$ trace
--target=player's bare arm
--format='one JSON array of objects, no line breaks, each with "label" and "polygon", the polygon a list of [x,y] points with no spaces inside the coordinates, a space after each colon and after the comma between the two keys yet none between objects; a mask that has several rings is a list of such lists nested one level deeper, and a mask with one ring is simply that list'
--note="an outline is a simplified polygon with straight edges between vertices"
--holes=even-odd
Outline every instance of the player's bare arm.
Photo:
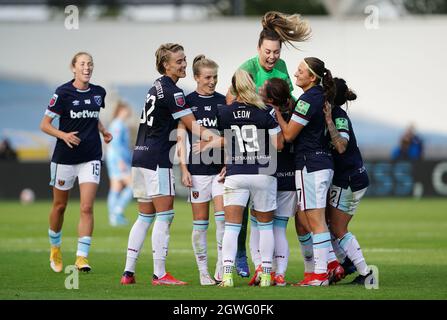
[{"label": "player's bare arm", "polygon": [[192,187],[192,178],[187,166],[186,151],[186,140],[187,134],[186,129],[183,122],[179,122],[177,130],[177,154],[179,158],[179,163],[181,171],[181,180],[182,184],[186,187]]},{"label": "player's bare arm", "polygon": [[40,129],[44,132],[52,136],[62,140],[72,149],[74,144],[75,146],[79,145],[81,141],[76,135],[79,131],[69,132],[68,133],[55,128],[52,124],[53,118],[50,117],[45,115],[42,120],[40,125]]},{"label": "player's bare arm", "polygon": [[112,141],[113,137],[111,133],[107,131],[107,130],[104,126],[101,121],[98,121],[98,126],[99,132],[103,135],[104,141],[104,142],[108,144],[109,143]]},{"label": "player's bare arm", "polygon": [[304,126],[294,121],[290,121],[289,123],[286,122],[282,116],[280,111],[276,109],[275,108],[276,118],[281,128],[282,132],[282,134],[286,142],[292,142],[301,131],[304,127]]},{"label": "player's bare arm", "polygon": [[332,119],[332,113],[331,106],[327,101],[323,109],[325,115],[325,119],[328,131],[329,131],[332,143],[337,152],[341,154],[345,152],[348,144],[348,140],[342,137],[336,127]]}]

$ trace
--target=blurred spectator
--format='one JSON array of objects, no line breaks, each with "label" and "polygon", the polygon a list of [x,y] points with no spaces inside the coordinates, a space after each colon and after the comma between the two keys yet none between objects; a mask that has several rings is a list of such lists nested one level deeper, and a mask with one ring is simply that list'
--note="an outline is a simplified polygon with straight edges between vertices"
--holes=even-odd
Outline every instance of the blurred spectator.
[{"label": "blurred spectator", "polygon": [[108,199],[109,223],[113,226],[127,225],[128,221],[124,216],[124,212],[129,202],[132,200],[133,194],[131,186],[131,166],[132,154],[129,141],[130,135],[129,129],[126,121],[131,115],[131,109],[126,103],[119,101],[115,109],[112,121],[108,129],[112,134],[114,138],[108,146],[106,156],[106,160],[110,183]]},{"label": "blurred spectator", "polygon": [[421,138],[415,133],[415,129],[414,125],[410,125],[406,130],[400,140],[400,145],[395,148],[392,152],[392,160],[418,160],[422,158],[423,152],[423,142]]},{"label": "blurred spectator", "polygon": [[12,147],[8,139],[6,138],[0,142],[0,160],[6,160],[13,161],[17,161],[17,154],[16,152]]}]

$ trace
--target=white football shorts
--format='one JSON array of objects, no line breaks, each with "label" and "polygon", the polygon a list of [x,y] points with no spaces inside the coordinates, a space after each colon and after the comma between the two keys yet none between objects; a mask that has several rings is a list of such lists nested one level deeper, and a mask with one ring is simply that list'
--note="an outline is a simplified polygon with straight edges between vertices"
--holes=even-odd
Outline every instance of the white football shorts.
[{"label": "white football shorts", "polygon": [[251,198],[252,204],[252,208],[257,211],[263,212],[274,211],[277,207],[276,199],[277,187],[276,177],[266,175],[254,174],[245,175],[243,174],[239,174],[225,177],[224,190],[224,206],[232,205],[236,205],[244,207],[246,206],[249,199]]},{"label": "white football shorts", "polygon": [[295,191],[278,191],[277,194],[277,208],[274,215],[277,216],[283,217],[287,217],[289,218],[294,216],[297,210],[297,192]]},{"label": "white football shorts", "polygon": [[74,185],[77,177],[79,184],[86,183],[94,183],[99,184],[100,180],[101,166],[101,160],[94,160],[88,162],[77,164],[72,165],[62,164],[51,162],[50,167],[50,177],[51,175],[50,185],[60,190],[66,191],[71,189]]},{"label": "white football shorts", "polygon": [[365,194],[368,188],[366,188],[353,192],[350,187],[344,189],[333,184],[330,189],[330,197],[329,204],[333,207],[353,216],[357,208],[361,199]]},{"label": "white football shorts", "polygon": [[297,187],[298,202],[299,206],[302,211],[312,209],[325,208],[327,203],[327,194],[332,181],[334,171],[331,169],[324,169],[308,173],[306,166],[301,170],[296,170],[295,175],[296,189]]},{"label": "white football shorts", "polygon": [[145,168],[137,167],[132,167],[132,185],[134,198],[138,198],[138,202],[151,202],[153,198],[163,196],[175,196],[173,168],[163,168],[157,167],[156,171]]},{"label": "white football shorts", "polygon": [[192,186],[190,189],[189,199],[188,200],[192,203],[199,203],[208,202],[217,196],[222,196],[224,192],[224,184],[218,181],[220,175],[192,175]]}]

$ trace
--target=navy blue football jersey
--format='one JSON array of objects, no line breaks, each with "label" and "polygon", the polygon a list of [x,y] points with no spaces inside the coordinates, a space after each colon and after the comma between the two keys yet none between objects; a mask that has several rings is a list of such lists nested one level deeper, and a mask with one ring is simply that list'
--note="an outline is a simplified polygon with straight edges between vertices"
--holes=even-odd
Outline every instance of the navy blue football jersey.
[{"label": "navy blue football jersey", "polygon": [[[281,130],[276,120],[271,114],[271,108],[261,109],[255,106],[243,104],[236,101],[232,104],[228,106],[223,106],[218,109],[219,130],[223,131],[226,142],[226,176],[238,174],[267,174],[265,168],[269,167],[272,154],[276,152],[271,145],[270,140],[270,135],[278,134]],[[276,162],[271,175],[276,172]]]},{"label": "navy blue football jersey", "polygon": [[[187,106],[185,97],[182,89],[178,88],[172,79],[167,76],[162,76],[155,81],[153,86],[149,89],[141,116],[136,142],[133,153],[132,164],[133,167],[140,167],[155,170],[159,167],[162,168],[172,168],[172,162],[170,159],[170,153],[173,153],[173,148],[176,143],[176,135],[170,136],[177,127],[178,121],[182,117],[192,113],[191,109]],[[175,156],[171,154],[171,157]]]},{"label": "navy blue football jersey", "polygon": [[305,165],[308,172],[312,172],[325,169],[333,169],[333,163],[331,153],[328,146],[329,137],[326,133],[326,124],[323,110],[324,102],[324,91],[322,86],[316,85],[309,89],[301,95],[296,104],[291,120],[303,125],[304,127],[295,139],[294,144],[295,160],[296,170],[302,170]]},{"label": "navy blue football jersey", "polygon": [[[186,96],[186,103],[191,109],[195,117],[198,124],[213,131],[218,135],[218,120],[217,116],[218,112],[218,107],[226,104],[225,96],[216,92],[212,95],[206,96],[200,95],[195,91]],[[188,131],[188,135],[190,143],[190,147],[188,167],[189,172],[193,175],[214,175],[219,174],[223,166],[223,154],[221,150],[214,149],[206,153],[206,160],[204,153],[194,154],[191,150],[192,143],[195,143],[200,138],[197,136],[192,134],[192,132]]]},{"label": "navy blue football jersey", "polygon": [[105,107],[104,101],[106,94],[105,88],[93,84],[89,84],[89,88],[85,90],[80,90],[73,86],[74,79],[57,88],[49,103],[48,107],[45,113],[48,116],[59,119],[59,130],[66,132],[73,132],[78,131],[77,135],[81,141],[78,146],[74,145],[71,149],[62,139],[57,139],[53,155],[51,161],[60,164],[77,164],[95,160],[101,160],[102,156],[102,148],[99,134],[98,125],[100,109]]},{"label": "navy blue football jersey", "polygon": [[[296,191],[295,180],[294,146],[293,143],[287,143],[285,142],[282,150],[278,150],[277,155],[277,170],[275,175],[277,179],[277,191]],[[288,122],[291,116],[291,112],[289,113],[282,113],[284,120]]]},{"label": "navy blue football jersey", "polygon": [[336,151],[330,143],[334,161],[334,171],[333,184],[343,188],[350,186],[353,191],[356,191],[364,188],[369,185],[368,175],[364,166],[361,154],[357,144],[356,138],[353,130],[352,123],[346,112],[339,106],[333,108],[332,113],[332,119],[337,129],[342,137],[348,140],[348,144],[345,152],[341,154]]}]

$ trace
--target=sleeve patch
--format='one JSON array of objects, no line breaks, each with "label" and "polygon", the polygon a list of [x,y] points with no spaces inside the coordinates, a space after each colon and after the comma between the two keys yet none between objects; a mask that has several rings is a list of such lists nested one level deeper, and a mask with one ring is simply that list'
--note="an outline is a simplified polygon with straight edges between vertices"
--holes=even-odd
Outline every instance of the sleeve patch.
[{"label": "sleeve patch", "polygon": [[310,104],[308,102],[301,100],[299,100],[296,105],[295,111],[303,115],[306,115],[310,107]]},{"label": "sleeve patch", "polygon": [[49,106],[50,108],[54,106],[56,104],[58,97],[58,95],[57,94],[53,94],[52,98],[50,99]]},{"label": "sleeve patch", "polygon": [[348,120],[345,118],[336,118],[335,121],[335,123],[337,130],[344,130],[349,131],[349,127]]},{"label": "sleeve patch", "polygon": [[186,101],[185,103],[185,98],[183,92],[179,92],[174,94],[174,99],[177,106],[182,108],[183,106],[184,108]]}]

